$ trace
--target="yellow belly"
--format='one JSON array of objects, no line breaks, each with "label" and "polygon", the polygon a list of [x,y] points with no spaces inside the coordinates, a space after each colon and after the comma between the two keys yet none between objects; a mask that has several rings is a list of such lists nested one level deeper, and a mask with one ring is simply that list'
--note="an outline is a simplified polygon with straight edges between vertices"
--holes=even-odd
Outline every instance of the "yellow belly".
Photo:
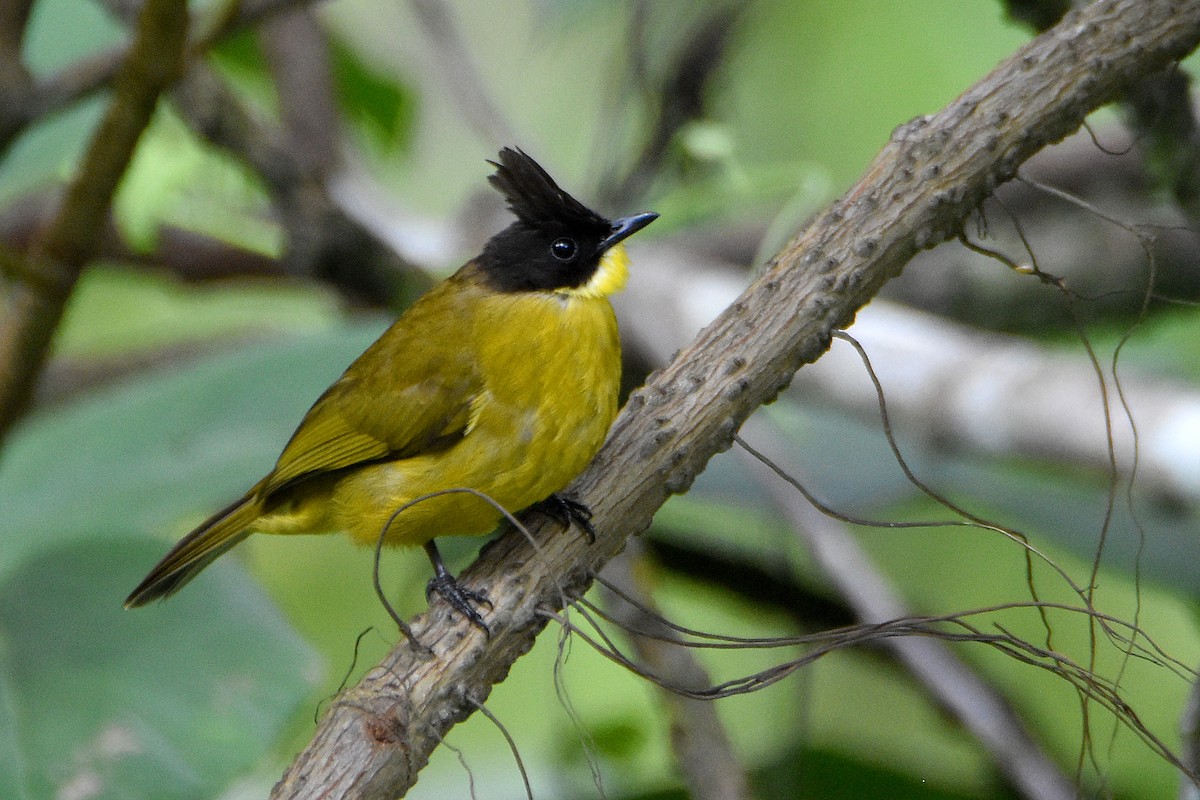
[{"label": "yellow belly", "polygon": [[[473,399],[471,421],[465,437],[444,451],[356,468],[312,488],[281,518],[263,517],[254,528],[267,533],[345,531],[359,544],[374,545],[396,510],[427,493],[464,486],[485,494],[508,511],[516,512],[562,489],[587,465],[603,442],[616,412],[620,375],[620,353],[615,320],[607,299],[556,295],[509,295],[501,299],[482,301],[470,343],[484,372],[484,391]],[[491,531],[503,515],[479,497],[458,493],[423,501],[400,513],[387,529],[386,545],[419,545],[443,535],[478,535]]]}]

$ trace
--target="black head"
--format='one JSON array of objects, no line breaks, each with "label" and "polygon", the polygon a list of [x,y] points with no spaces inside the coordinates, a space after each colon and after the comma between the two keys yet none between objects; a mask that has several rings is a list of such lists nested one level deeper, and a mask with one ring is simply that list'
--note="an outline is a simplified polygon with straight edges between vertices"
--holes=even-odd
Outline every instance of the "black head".
[{"label": "black head", "polygon": [[505,148],[499,152],[499,162],[491,162],[497,169],[488,179],[504,196],[517,221],[490,239],[477,261],[491,286],[500,291],[547,291],[583,287],[593,278],[605,252],[656,218],[657,214],[642,214],[611,221],[592,211],[561,189],[541,166],[519,149]]}]

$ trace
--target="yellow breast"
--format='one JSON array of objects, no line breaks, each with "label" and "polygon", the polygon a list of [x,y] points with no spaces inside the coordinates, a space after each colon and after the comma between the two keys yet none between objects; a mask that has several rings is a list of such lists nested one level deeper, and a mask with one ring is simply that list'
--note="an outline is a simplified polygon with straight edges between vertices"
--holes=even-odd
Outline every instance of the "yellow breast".
[{"label": "yellow breast", "polygon": [[[471,415],[466,435],[457,444],[445,450],[360,470],[339,483],[334,492],[335,523],[360,542],[374,544],[392,511],[422,494],[446,488],[469,487],[485,493],[509,511],[518,511],[565,487],[597,453],[616,414],[620,375],[620,349],[615,317],[605,296],[578,292],[486,295],[479,298],[471,334],[462,346],[471,347],[483,376],[483,390],[471,399]],[[470,495],[458,494],[426,501],[402,513],[388,530],[387,544],[418,545],[438,536],[459,534],[476,535],[490,531],[502,516],[492,506]],[[337,515],[336,508],[355,509],[355,514]]]}]

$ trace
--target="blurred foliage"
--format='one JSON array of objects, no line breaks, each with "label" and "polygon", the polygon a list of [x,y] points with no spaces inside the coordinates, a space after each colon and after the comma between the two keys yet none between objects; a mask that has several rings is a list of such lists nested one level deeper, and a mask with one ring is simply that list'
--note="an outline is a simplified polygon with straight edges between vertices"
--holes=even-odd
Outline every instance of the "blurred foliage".
[{"label": "blurred foliage", "polygon": [[251,251],[278,257],[283,251],[283,233],[271,214],[268,197],[260,179],[243,165],[197,139],[172,112],[169,107],[164,107],[144,135],[115,199],[114,214],[126,241],[138,252],[151,252],[159,245],[159,227],[168,225],[212,237]]},{"label": "blurred foliage", "polygon": [[[245,280],[200,288],[118,263],[91,272],[75,297],[57,344],[63,362],[126,356],[183,341],[199,354],[109,382],[29,417],[0,457],[0,797],[260,797],[311,732],[313,716],[346,678],[361,675],[397,638],[370,587],[370,556],[339,537],[254,538],[163,607],[124,614],[120,600],[169,543],[261,475],[311,401],[381,329],[384,319],[343,313],[329,289]],[[667,230],[754,218],[780,239],[857,176],[896,125],[943,105],[1027,39],[992,3],[759,0],[741,18],[727,64],[718,72],[709,115],[683,131],[671,155],[677,170],[651,188]],[[770,689],[718,705],[762,797],[1007,797],[985,755],[891,663],[871,653],[834,654]],[[450,3],[488,90],[528,148],[582,196],[638,142],[647,118],[627,69],[632,5],[534,0],[523,4]],[[476,139],[435,65],[431,43],[403,4],[340,0],[320,8],[330,33],[346,149],[409,209],[446,217],[481,187],[497,143]],[[669,733],[653,689],[577,642],[563,645],[550,629],[489,698],[489,708],[514,735],[538,796],[595,797],[594,769],[608,798],[682,797],[669,753]],[[173,225],[276,256],[284,245],[260,180],[239,161],[198,141],[168,105],[148,132],[118,199],[117,223],[140,252],[153,252],[162,225]],[[1042,548],[1074,574],[1087,574],[1105,501],[1104,477],[1029,463],[983,463],[921,450],[901,439],[919,473],[976,511],[1036,534]],[[1200,657],[1193,605],[1197,593],[1195,515],[1141,511],[1146,538],[1124,508],[1114,517],[1108,560],[1098,576],[1106,607],[1140,619],[1163,648],[1193,665]],[[979,531],[863,529],[860,537],[918,611],[945,612],[1028,598],[1023,552],[1011,542]],[[879,519],[941,516],[902,476],[878,431],[833,409],[800,408],[781,400],[768,414],[818,495],[838,508]],[[787,567],[798,581],[827,592],[805,554],[730,453],[717,458],[689,495],[670,501],[652,534]],[[519,774],[504,740],[487,719],[475,714],[433,756],[411,798],[464,795],[473,783],[482,798],[523,797]],[[1070,772],[1081,738],[1078,697],[1062,681],[979,647],[959,650],[1006,691]],[[0,204],[66,177],[103,104],[98,97],[39,122],[0,160]],[[26,42],[30,66],[43,75],[120,41],[122,29],[89,0],[39,0]],[[668,570],[657,577],[658,601],[682,625],[746,636],[793,634],[794,619]],[[1098,714],[1092,731],[1109,787],[1123,798],[1160,797],[1174,791],[1175,776],[1127,731],[1115,735]],[[1195,312],[1180,308],[1155,320],[1127,351],[1127,359],[1196,381]],[[1134,660],[1121,681],[1129,700],[1155,730],[1170,732],[1188,686]],[[214,60],[257,110],[274,114],[271,84],[254,32],[224,41]],[[423,609],[427,567],[418,553],[394,553],[384,561],[384,582],[404,614]],[[649,70],[676,45],[691,2],[648,3]],[[719,651],[702,654],[715,681],[752,672],[782,659],[779,653]],[[1055,638],[1086,651],[1087,625],[1065,616],[1055,618]],[[454,541],[444,548],[456,568],[469,560],[479,541]],[[1037,641],[1040,622],[1015,612],[1002,622]],[[1035,569],[1044,597],[1071,600],[1041,564]]]},{"label": "blurred foliage", "polygon": [[96,525],[69,543],[39,546],[36,554],[6,565],[0,589],[0,695],[0,728],[7,732],[0,768],[0,789],[5,797],[136,797],[185,798],[217,796],[230,781],[258,763],[263,742],[273,739],[304,697],[320,684],[321,672],[315,653],[249,582],[219,571],[206,592],[138,618],[125,614],[116,600],[139,575],[141,566],[161,549],[149,540],[131,538],[112,523]]}]

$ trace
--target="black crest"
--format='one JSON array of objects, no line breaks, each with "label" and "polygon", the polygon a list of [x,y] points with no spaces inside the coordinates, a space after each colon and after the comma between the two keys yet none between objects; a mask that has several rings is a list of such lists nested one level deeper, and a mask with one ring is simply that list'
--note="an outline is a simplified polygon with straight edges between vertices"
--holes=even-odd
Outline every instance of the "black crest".
[{"label": "black crest", "polygon": [[497,162],[491,162],[497,169],[488,179],[504,196],[517,220],[489,240],[477,262],[494,289],[502,291],[529,291],[562,289],[583,285],[593,275],[603,252],[601,244],[613,229],[611,222],[588,208],[559,187],[539,164],[519,149],[505,148],[500,151]]},{"label": "black crest", "polygon": [[522,150],[505,147],[499,152],[499,162],[488,161],[498,169],[488,179],[506,198],[508,206],[521,222],[534,228],[556,223],[569,227],[607,231],[610,222],[585,206],[559,187],[547,172]]}]

